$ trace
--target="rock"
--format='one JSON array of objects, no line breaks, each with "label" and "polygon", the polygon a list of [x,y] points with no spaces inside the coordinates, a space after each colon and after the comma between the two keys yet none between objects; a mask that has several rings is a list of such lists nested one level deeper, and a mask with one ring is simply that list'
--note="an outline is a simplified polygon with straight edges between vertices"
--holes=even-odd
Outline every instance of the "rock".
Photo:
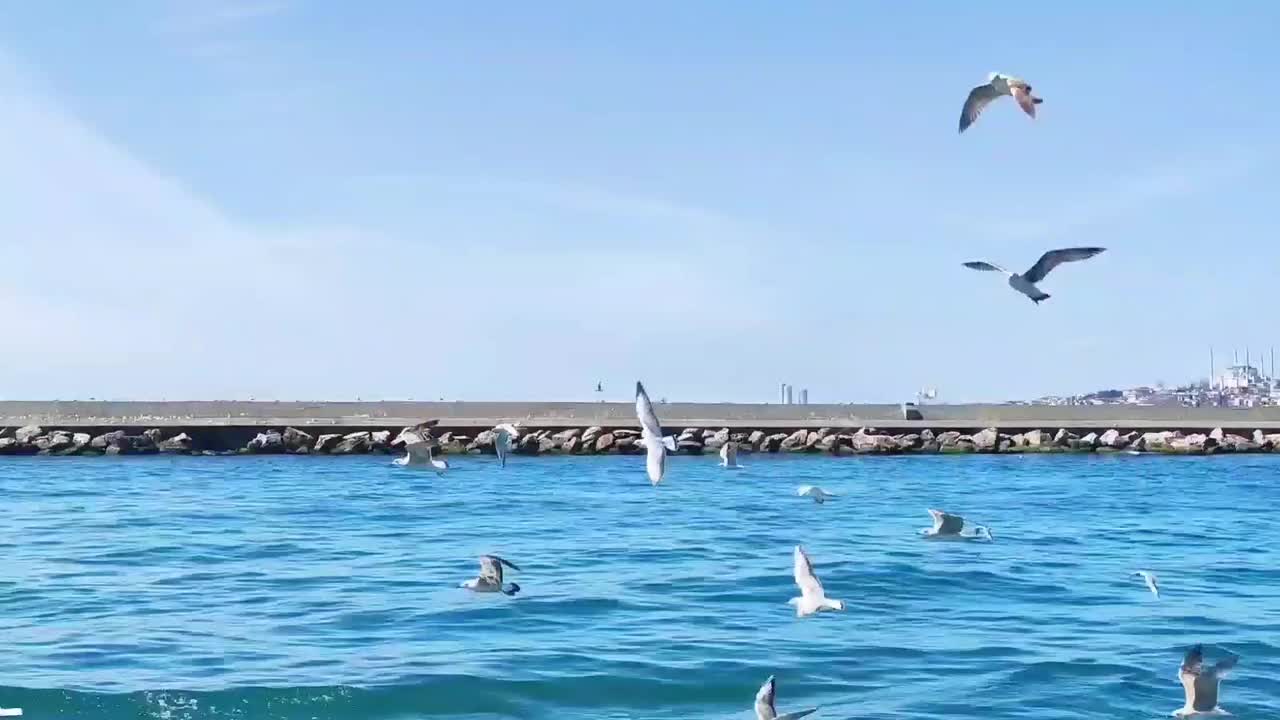
[{"label": "rock", "polygon": [[619,438],[615,437],[613,449],[620,454],[628,454],[634,451],[637,445],[637,441],[635,437],[623,437]]},{"label": "rock", "polygon": [[329,453],[343,440],[342,436],[338,434],[321,434],[317,439],[313,447],[313,451],[317,453]]},{"label": "rock", "polygon": [[581,430],[577,428],[573,428],[555,433],[551,436],[558,446],[562,446],[571,439],[580,437],[581,433]]},{"label": "rock", "polygon": [[582,439],[575,435],[568,438],[561,446],[562,453],[570,454],[574,454],[578,449]]},{"label": "rock", "polygon": [[595,452],[600,453],[608,452],[614,448],[616,440],[615,436],[611,433],[604,433],[597,438],[595,444]]},{"label": "rock", "polygon": [[717,451],[725,444],[730,441],[730,432],[727,427],[722,429],[714,433],[708,435],[704,435],[703,439],[705,448],[710,450]]},{"label": "rock", "polygon": [[596,426],[591,426],[586,429],[581,436],[583,447],[591,446],[603,431],[603,428]]},{"label": "rock", "polygon": [[784,437],[780,445],[781,450],[791,452],[796,452],[804,450],[808,440],[808,432],[804,430],[798,430],[793,433]]},{"label": "rock", "polygon": [[913,451],[922,447],[923,441],[920,434],[908,433],[894,438],[898,450],[903,451]]},{"label": "rock", "polygon": [[1095,432],[1090,432],[1085,435],[1072,444],[1072,449],[1093,450],[1098,446],[1099,440],[1099,435]]},{"label": "rock", "polygon": [[1027,447],[1025,436],[1024,434],[1018,433],[1010,436],[1010,443],[1012,447],[1018,448]]},{"label": "rock", "polygon": [[1179,439],[1181,435],[1168,431],[1160,432],[1146,432],[1134,443],[1135,449],[1154,451],[1169,449],[1171,442],[1175,439]]},{"label": "rock", "polygon": [[52,454],[61,452],[73,447],[75,443],[70,433],[59,430],[44,436],[39,437],[35,439],[34,444],[42,454]]},{"label": "rock", "polygon": [[1216,448],[1218,444],[1217,441],[1203,434],[1196,433],[1182,437],[1172,437],[1167,444],[1168,449],[1178,453],[1197,454],[1203,453],[1210,448]]},{"label": "rock", "polygon": [[8,455],[27,454],[36,452],[36,447],[19,443],[16,438],[8,437],[4,437],[0,439],[0,455]]},{"label": "rock", "polygon": [[1223,429],[1221,427],[1217,427],[1210,432],[1207,437],[1220,444],[1223,442],[1225,434]]},{"label": "rock", "polygon": [[157,448],[160,453],[169,454],[183,454],[192,452],[192,438],[184,432],[177,435],[157,443]]},{"label": "rock", "polygon": [[1239,435],[1230,433],[1226,433],[1219,443],[1220,446],[1232,452],[1255,452],[1261,449],[1261,445],[1253,442],[1249,439]]},{"label": "rock", "polygon": [[539,455],[543,450],[543,446],[544,440],[550,447],[554,447],[554,442],[545,436],[541,437],[534,433],[528,433],[518,437],[514,444],[514,451],[519,454],[524,455]]},{"label": "rock", "polygon": [[936,439],[935,433],[930,429],[925,429],[920,432],[919,436],[922,444],[934,442]]},{"label": "rock", "polygon": [[1070,440],[1074,437],[1072,434],[1065,429],[1061,428],[1054,434],[1052,441],[1053,445],[1061,447],[1068,445]]},{"label": "rock", "polygon": [[1035,448],[1039,448],[1049,440],[1046,433],[1038,429],[1034,429],[1023,434],[1023,440],[1026,447]]},{"label": "rock", "polygon": [[529,436],[536,438],[538,454],[554,451],[558,446],[555,440],[548,434]]},{"label": "rock", "polygon": [[313,436],[303,431],[288,426],[281,435],[282,442],[286,452],[298,453],[304,448],[309,452],[316,442]]},{"label": "rock", "polygon": [[370,448],[372,451],[385,452],[390,451],[391,435],[390,431],[384,430],[370,432]]},{"label": "rock", "polygon": [[1103,447],[1114,449],[1120,449],[1126,446],[1119,431],[1113,428],[1106,431],[1098,438],[1098,444]]},{"label": "rock", "polygon": [[90,443],[90,446],[97,449],[105,449],[117,441],[117,439],[125,437],[125,432],[121,430],[117,430],[102,434],[93,438]]},{"label": "rock", "polygon": [[285,450],[282,434],[275,430],[269,430],[263,433],[260,433],[247,444],[248,451],[255,454],[274,454],[283,453]]},{"label": "rock", "polygon": [[896,452],[900,449],[897,440],[890,435],[866,433],[863,429],[850,436],[850,443],[855,453],[864,454],[879,453],[884,454]]},{"label": "rock", "polygon": [[816,450],[823,452],[834,452],[838,454],[841,444],[839,435],[833,434],[820,438],[815,447]]},{"label": "rock", "polygon": [[[766,438],[766,434],[760,430],[754,430],[747,436],[746,444],[756,450],[762,449],[762,444]],[[742,449],[740,445],[740,451]]]},{"label": "rock", "polygon": [[640,432],[633,430],[623,428],[625,429],[617,429],[610,431],[615,437],[615,439],[630,438],[635,438],[640,436]]},{"label": "rock", "polygon": [[762,438],[760,447],[762,451],[773,453],[778,452],[781,448],[784,440],[788,438],[787,433],[775,433]]},{"label": "rock", "polygon": [[338,455],[359,454],[365,453],[369,450],[371,439],[371,434],[366,431],[348,433],[342,439],[331,448],[330,453]]},{"label": "rock", "polygon": [[941,447],[944,448],[955,446],[959,441],[962,436],[962,433],[955,431],[949,431],[939,434],[936,438],[936,440]]},{"label": "rock", "polygon": [[695,440],[701,441],[703,437],[703,430],[700,428],[684,428],[683,430],[676,441]]},{"label": "rock", "polygon": [[43,428],[38,425],[27,425],[17,429],[15,433],[15,438],[18,443],[23,444],[31,444],[36,438],[44,433]]},{"label": "rock", "polygon": [[701,454],[703,450],[703,446],[700,441],[691,439],[689,440],[682,440],[677,442],[677,452],[688,454]]},{"label": "rock", "polygon": [[496,434],[491,430],[486,430],[477,434],[473,441],[467,445],[467,451],[495,452],[496,438]]},{"label": "rock", "polygon": [[[105,449],[105,454],[112,455],[141,455],[158,453],[159,449],[150,436],[144,435],[124,435],[122,431],[117,431],[121,433],[114,437]],[[115,433],[108,433],[114,436]]]},{"label": "rock", "polygon": [[987,428],[972,436],[972,441],[975,449],[979,452],[997,452],[1000,438],[999,433],[995,428]]},{"label": "rock", "polygon": [[1266,445],[1267,441],[1266,437],[1263,432],[1259,429],[1255,429],[1252,435],[1252,439],[1254,443],[1260,446]]}]

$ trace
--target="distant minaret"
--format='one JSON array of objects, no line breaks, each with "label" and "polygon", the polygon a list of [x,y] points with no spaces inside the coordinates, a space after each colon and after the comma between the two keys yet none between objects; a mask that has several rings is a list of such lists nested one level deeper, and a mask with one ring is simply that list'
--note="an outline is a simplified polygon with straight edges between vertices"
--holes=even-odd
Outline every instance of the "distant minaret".
[{"label": "distant minaret", "polygon": [[786,404],[786,390],[787,386],[785,382],[780,384],[780,403]]}]

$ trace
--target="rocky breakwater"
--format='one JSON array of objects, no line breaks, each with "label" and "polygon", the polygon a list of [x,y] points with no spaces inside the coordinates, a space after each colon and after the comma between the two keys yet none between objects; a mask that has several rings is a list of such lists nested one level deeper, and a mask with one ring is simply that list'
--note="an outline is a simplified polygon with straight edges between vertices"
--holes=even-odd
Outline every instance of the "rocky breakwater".
[{"label": "rocky breakwater", "polygon": [[[1207,433],[1110,431],[1079,434],[1064,429],[1032,431],[1010,434],[991,427],[974,433],[921,431],[908,433],[885,433],[873,428],[833,428],[781,430],[688,427],[667,430],[676,440],[676,454],[695,455],[718,452],[725,443],[736,443],[739,453],[825,453],[835,455],[862,455],[1004,453],[1092,453],[1129,452],[1197,455],[1232,453],[1280,452],[1280,434],[1256,430],[1247,436],[1216,429]],[[0,429],[0,455],[230,455],[241,454],[344,455],[395,454],[403,451],[400,428],[314,434],[295,428],[270,429],[231,443],[217,433],[202,434],[198,429],[167,434],[156,428],[132,433],[123,429],[93,433],[31,425]],[[513,441],[512,453],[523,455],[643,454],[639,430],[629,427],[592,427],[526,430]],[[473,433],[445,431],[431,437],[441,455],[494,454],[495,434],[487,430]]]}]

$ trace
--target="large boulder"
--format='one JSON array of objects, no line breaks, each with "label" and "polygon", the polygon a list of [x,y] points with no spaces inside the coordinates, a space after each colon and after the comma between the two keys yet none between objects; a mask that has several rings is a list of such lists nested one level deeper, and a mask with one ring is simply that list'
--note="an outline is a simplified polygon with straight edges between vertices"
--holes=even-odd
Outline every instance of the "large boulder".
[{"label": "large boulder", "polygon": [[342,435],[331,433],[329,434],[321,434],[317,439],[313,447],[313,452],[320,453],[330,453],[343,439]]},{"label": "large boulder", "polygon": [[597,438],[595,442],[595,452],[600,453],[605,453],[611,451],[615,445],[616,439],[612,433],[604,433]]},{"label": "large boulder", "polygon": [[41,454],[57,454],[74,447],[75,443],[71,433],[64,431],[58,430],[35,439],[34,444],[38,449]]},{"label": "large boulder", "polygon": [[778,452],[782,447],[783,441],[789,437],[786,433],[774,433],[763,438],[760,443],[760,447],[761,451],[772,453]]},{"label": "large boulder", "polygon": [[191,437],[184,432],[167,439],[161,441],[157,444],[157,448],[160,453],[167,454],[191,454],[193,442]]},{"label": "large boulder", "polygon": [[32,444],[19,443],[16,438],[10,437],[4,437],[0,439],[0,455],[28,455],[38,452],[38,448]]},{"label": "large boulder", "polygon": [[526,455],[539,455],[543,450],[544,439],[549,447],[554,447],[554,443],[545,436],[540,437],[537,433],[527,433],[518,436],[513,445],[513,449],[517,454]]},{"label": "large boulder", "polygon": [[781,450],[791,452],[799,452],[805,450],[808,439],[808,432],[804,430],[798,430],[793,433],[785,436],[780,445]]},{"label": "large boulder", "polygon": [[563,453],[570,454],[574,454],[578,450],[581,443],[581,438],[576,435],[572,435],[560,446]]},{"label": "large boulder", "polygon": [[246,446],[249,452],[255,454],[277,454],[285,452],[285,447],[282,434],[278,431],[274,430],[269,430],[265,432],[257,434]]},{"label": "large boulder", "polygon": [[1170,449],[1171,442],[1176,439],[1182,439],[1181,433],[1169,431],[1162,431],[1160,432],[1148,432],[1144,433],[1131,445],[1134,449],[1150,451],[1160,451]]},{"label": "large boulder", "polygon": [[957,431],[946,431],[936,436],[935,441],[943,448],[953,447],[958,444],[963,435]]},{"label": "large boulder", "polygon": [[1222,427],[1217,427],[1210,431],[1207,437],[1213,440],[1217,443],[1222,444],[1225,438],[1225,433]]},{"label": "large boulder", "polygon": [[1091,451],[1097,448],[1099,441],[1099,435],[1095,432],[1090,432],[1074,441],[1068,441],[1071,449]]},{"label": "large boulder", "polygon": [[315,444],[315,438],[310,434],[292,427],[287,427],[281,435],[281,439],[286,452],[297,453],[304,450],[308,453]]},{"label": "large boulder", "polygon": [[477,451],[488,453],[495,452],[496,438],[496,433],[492,430],[484,430],[477,434],[475,438],[471,441],[466,448],[468,452]]},{"label": "large boulder", "polygon": [[122,429],[105,433],[92,438],[89,445],[93,448],[103,450],[115,443],[118,439],[126,436],[126,434]]},{"label": "large boulder", "polygon": [[603,432],[603,428],[599,426],[590,426],[582,434],[582,444],[584,448],[586,447],[593,446],[596,440]]},{"label": "large boulder", "polygon": [[1119,431],[1113,428],[1106,431],[1098,438],[1098,442],[1099,446],[1111,449],[1121,449],[1127,445]]},{"label": "large boulder", "polygon": [[1071,440],[1076,439],[1076,436],[1063,428],[1059,428],[1054,435],[1052,439],[1052,445],[1059,447],[1066,447],[1070,445]]},{"label": "large boulder", "polygon": [[862,430],[850,436],[851,446],[855,453],[864,454],[884,454],[897,452],[899,447],[895,437],[878,433],[869,433]]},{"label": "large boulder", "polygon": [[676,442],[688,440],[698,440],[700,443],[705,433],[701,428],[688,427],[690,428],[684,428],[678,437]]},{"label": "large boulder", "polygon": [[128,435],[120,434],[112,439],[105,449],[105,455],[145,455],[158,453],[159,449],[151,436],[145,435]]},{"label": "large boulder", "polygon": [[38,425],[27,425],[17,429],[14,436],[18,443],[25,444],[33,444],[37,437],[41,436],[44,432],[43,428]]},{"label": "large boulder", "polygon": [[703,438],[704,448],[714,451],[719,451],[722,446],[730,441],[730,432],[728,428],[724,428],[714,433],[704,434]]},{"label": "large boulder", "polygon": [[1000,433],[994,428],[987,428],[971,436],[975,451],[986,453],[997,451],[1000,439]]},{"label": "large boulder", "polygon": [[360,431],[347,434],[329,450],[330,454],[342,455],[355,454],[362,454],[369,451],[371,440],[371,434],[367,431]]},{"label": "large boulder", "polygon": [[753,430],[748,436],[746,442],[749,446],[756,450],[763,450],[763,444],[767,436],[767,434],[760,430]]},{"label": "large boulder", "polygon": [[1025,447],[1032,448],[1039,448],[1051,440],[1046,433],[1038,429],[1034,429],[1023,434],[1023,442]]},{"label": "large boulder", "polygon": [[389,452],[391,447],[391,433],[387,430],[378,430],[370,433],[370,451],[384,453]]}]

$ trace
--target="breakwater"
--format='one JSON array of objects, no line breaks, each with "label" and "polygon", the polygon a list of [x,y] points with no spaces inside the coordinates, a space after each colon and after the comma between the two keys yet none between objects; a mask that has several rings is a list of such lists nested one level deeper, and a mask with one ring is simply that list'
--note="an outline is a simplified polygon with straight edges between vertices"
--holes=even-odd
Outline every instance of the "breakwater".
[{"label": "breakwater", "polygon": [[[716,452],[731,442],[743,453],[809,453],[890,455],[910,453],[1152,452],[1180,454],[1202,454],[1280,451],[1280,433],[1256,428],[1246,434],[1219,426],[1206,432],[1124,430],[1078,431],[1059,426],[1055,431],[1038,428],[1014,432],[992,426],[971,432],[924,427],[893,430],[868,426],[849,428],[686,426],[666,424],[667,432],[676,439],[676,453],[697,455]],[[88,424],[56,423],[49,426],[33,423],[0,429],[0,455],[4,455],[299,454],[352,455],[400,452],[400,432],[417,422],[404,422],[402,427],[373,422],[371,427],[307,426],[262,427],[256,424],[172,423],[145,428],[99,426],[100,417]],[[644,452],[636,423],[563,427],[527,424],[516,418],[498,418],[521,428],[512,451],[526,455],[638,454]],[[481,424],[461,428],[454,419],[435,426],[433,438],[442,454],[493,454],[495,433]]]}]

